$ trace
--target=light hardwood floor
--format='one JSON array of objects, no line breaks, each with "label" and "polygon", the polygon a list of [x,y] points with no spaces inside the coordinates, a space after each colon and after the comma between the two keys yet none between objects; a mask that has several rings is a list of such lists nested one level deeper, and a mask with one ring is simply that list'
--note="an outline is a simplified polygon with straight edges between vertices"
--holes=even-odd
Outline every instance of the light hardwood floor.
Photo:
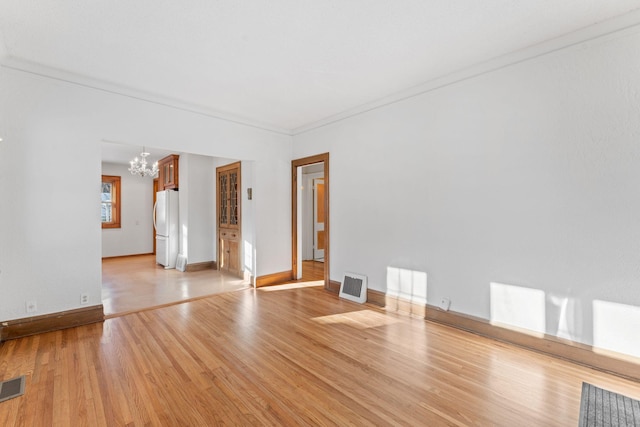
[{"label": "light hardwood floor", "polygon": [[534,426],[577,426],[582,381],[639,399],[640,384],[417,318],[382,311],[378,307],[344,301],[310,282],[219,294],[189,302],[107,319],[100,323],[0,343],[0,380],[26,374],[26,395],[0,403],[0,426],[91,426],[160,425],[183,426],[238,425],[439,425]]},{"label": "light hardwood floor", "polygon": [[310,260],[302,262],[302,277],[301,281],[307,282],[308,281],[320,281],[324,280],[324,262]]},{"label": "light hardwood floor", "polygon": [[[211,269],[183,273],[174,269],[166,269],[156,264],[154,255],[137,255],[128,257],[107,258],[102,260],[102,299],[105,315],[110,317],[173,304],[191,300],[206,296],[243,289],[251,288],[251,283],[220,271]],[[302,279],[297,282],[324,280],[324,263],[315,261],[303,261]]]},{"label": "light hardwood floor", "polygon": [[107,258],[102,260],[102,299],[105,315],[109,317],[190,300],[219,293],[233,291],[250,287],[249,282],[213,269],[189,272],[183,272],[173,269],[166,269],[156,264],[154,255],[141,255],[127,257]]}]

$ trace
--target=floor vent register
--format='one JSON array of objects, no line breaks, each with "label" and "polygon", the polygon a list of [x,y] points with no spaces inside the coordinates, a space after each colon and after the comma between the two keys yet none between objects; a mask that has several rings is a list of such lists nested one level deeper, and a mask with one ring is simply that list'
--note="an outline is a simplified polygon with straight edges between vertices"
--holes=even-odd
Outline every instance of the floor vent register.
[{"label": "floor vent register", "polygon": [[0,382],[0,402],[1,402],[20,396],[24,394],[25,376],[23,376],[8,380]]},{"label": "floor vent register", "polygon": [[345,273],[340,289],[339,294],[340,297],[362,304],[367,301],[367,277],[363,275],[352,273]]}]

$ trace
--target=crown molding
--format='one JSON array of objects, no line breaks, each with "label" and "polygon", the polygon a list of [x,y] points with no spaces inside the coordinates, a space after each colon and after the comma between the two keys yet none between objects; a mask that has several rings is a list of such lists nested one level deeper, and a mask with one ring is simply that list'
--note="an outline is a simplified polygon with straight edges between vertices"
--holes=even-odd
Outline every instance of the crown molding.
[{"label": "crown molding", "polygon": [[306,133],[358,115],[412,98],[467,80],[584,43],[594,40],[609,37],[618,37],[640,31],[640,9],[636,9],[623,15],[586,27],[565,35],[486,61],[423,83],[413,87],[308,124],[292,129],[287,129],[224,112],[139,90],[45,66],[40,64],[13,57],[2,50],[4,46],[0,45],[0,67],[34,75],[92,89],[123,96],[183,111],[201,115],[232,123],[288,136],[294,136]]},{"label": "crown molding", "polygon": [[489,60],[429,81],[419,85],[359,106],[292,130],[292,136],[300,135],[332,124],[356,116],[430,92],[470,79],[537,58],[593,40],[609,37],[618,37],[628,34],[640,32],[640,9],[636,9],[623,15],[606,20],[550,40],[504,55]]},{"label": "crown molding", "polygon": [[228,122],[284,135],[291,136],[291,130],[249,119],[229,113],[214,110],[207,107],[186,102],[120,85],[96,79],[43,65],[35,62],[28,61],[5,54],[4,56],[0,56],[0,67],[66,83],[91,89],[118,95],[187,112],[201,115]]}]

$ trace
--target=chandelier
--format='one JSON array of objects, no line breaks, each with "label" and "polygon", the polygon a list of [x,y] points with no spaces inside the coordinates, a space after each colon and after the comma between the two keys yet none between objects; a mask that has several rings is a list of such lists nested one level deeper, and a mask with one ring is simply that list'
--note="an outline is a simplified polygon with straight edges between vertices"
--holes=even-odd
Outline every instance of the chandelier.
[{"label": "chandelier", "polygon": [[150,168],[147,167],[148,163],[146,158],[151,154],[147,152],[146,153],[144,145],[143,149],[140,155],[140,160],[137,156],[134,160],[130,161],[130,168],[128,169],[132,175],[138,175],[142,177],[148,176],[154,178],[155,178],[158,172],[158,164],[157,160]]}]

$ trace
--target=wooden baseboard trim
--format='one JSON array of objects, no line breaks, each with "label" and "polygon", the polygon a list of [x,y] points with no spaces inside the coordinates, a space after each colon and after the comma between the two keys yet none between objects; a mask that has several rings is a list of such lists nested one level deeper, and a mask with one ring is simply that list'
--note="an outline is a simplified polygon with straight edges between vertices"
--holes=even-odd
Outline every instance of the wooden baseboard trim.
[{"label": "wooden baseboard trim", "polygon": [[368,302],[385,308],[390,311],[398,311],[422,317],[426,320],[438,323],[538,352],[546,354],[575,363],[636,381],[640,381],[640,358],[601,349],[595,347],[545,334],[539,334],[514,328],[491,324],[488,320],[461,313],[449,311],[444,311],[434,306],[413,303],[402,299],[387,296],[383,291],[368,290]]},{"label": "wooden baseboard trim", "polygon": [[337,281],[329,280],[329,282],[327,286],[326,285],[326,290],[327,290],[334,293],[339,294],[341,283]]},{"label": "wooden baseboard trim", "polygon": [[424,318],[426,315],[426,307],[403,299],[402,298],[392,297],[383,292],[369,289],[367,289],[367,302],[384,308],[389,311],[397,311]]},{"label": "wooden baseboard trim", "polygon": [[102,322],[104,319],[104,313],[103,304],[95,306],[25,318],[0,322],[0,342],[36,334],[74,327],[93,323]]},{"label": "wooden baseboard trim", "polygon": [[255,282],[257,287],[269,286],[272,285],[281,284],[285,282],[293,280],[293,273],[292,269],[287,271],[279,272],[257,277]]},{"label": "wooden baseboard trim", "polygon": [[124,255],[112,256],[102,257],[102,260],[109,260],[121,258],[127,258],[138,257],[154,255],[154,253],[145,253],[141,254],[136,254]]},{"label": "wooden baseboard trim", "polygon": [[381,307],[386,307],[386,294],[383,292],[375,290],[369,289],[367,289],[367,302],[373,304],[377,305]]},{"label": "wooden baseboard trim", "polygon": [[204,262],[187,264],[185,268],[185,272],[189,272],[200,271],[205,270],[216,269],[216,265],[215,261],[207,261],[209,262]]}]

